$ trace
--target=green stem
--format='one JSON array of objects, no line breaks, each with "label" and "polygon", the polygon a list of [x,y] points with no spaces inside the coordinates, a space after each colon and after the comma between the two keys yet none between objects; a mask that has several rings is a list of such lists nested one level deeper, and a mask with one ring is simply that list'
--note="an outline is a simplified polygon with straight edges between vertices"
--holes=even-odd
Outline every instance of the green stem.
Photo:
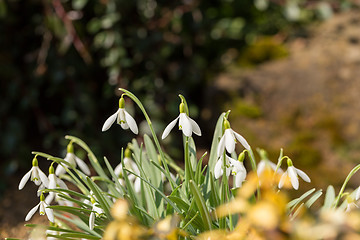
[{"label": "green stem", "polygon": [[143,113],[151,131],[155,144],[159,152],[163,166],[164,166],[166,173],[167,174],[165,174],[169,181],[172,189],[173,190],[175,189],[177,185],[171,177],[170,174],[169,168],[164,154],[161,148],[159,141],[153,128],[152,123],[144,107],[139,99],[133,94],[129,91],[125,89],[121,88],[118,89],[122,91],[135,102]]},{"label": "green stem", "polygon": [[188,186],[190,180],[194,180],[194,178],[191,164],[190,160],[189,145],[189,137],[185,137],[185,171],[185,186]]},{"label": "green stem", "polygon": [[[250,159],[251,167],[252,165],[252,169],[257,175],[257,168],[254,154],[251,148],[248,151]],[[260,195],[260,187],[258,183],[257,190],[257,199],[259,200],[261,196]]]},{"label": "green stem", "polygon": [[360,164],[359,164],[353,168],[348,175],[343,184],[335,201],[334,208],[336,208],[341,198],[346,186],[350,179],[360,168]]}]

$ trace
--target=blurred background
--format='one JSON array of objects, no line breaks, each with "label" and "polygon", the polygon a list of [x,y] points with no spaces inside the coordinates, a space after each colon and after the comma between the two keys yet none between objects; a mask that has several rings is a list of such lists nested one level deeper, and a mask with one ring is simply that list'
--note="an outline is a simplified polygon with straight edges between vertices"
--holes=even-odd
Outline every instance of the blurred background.
[{"label": "blurred background", "polygon": [[[0,67],[1,91],[0,114],[1,120],[0,157],[0,201],[10,204],[9,196],[16,190],[20,177],[31,168],[32,151],[40,151],[61,157],[65,156],[66,144],[65,135],[74,135],[84,140],[100,159],[105,155],[115,164],[120,160],[120,150],[135,136],[115,125],[105,133],[100,132],[104,121],[117,110],[120,93],[118,87],[126,88],[136,94],[145,105],[158,133],[178,114],[179,93],[183,94],[189,102],[191,117],[197,120],[202,128],[203,137],[194,139],[202,151],[209,149],[216,120],[221,112],[231,109],[230,119],[233,128],[243,135],[254,149],[265,147],[271,160],[276,161],[281,147],[294,160],[294,165],[308,172],[316,186],[323,187],[329,184],[340,185],[347,172],[359,161],[360,153],[359,129],[360,113],[359,93],[360,59],[360,1],[356,0],[212,0],[204,1],[188,0],[178,1],[144,0],[129,1],[117,0],[0,0]],[[174,159],[180,152],[181,146],[175,140],[181,133],[175,133],[163,142]],[[143,116],[130,100],[125,106],[135,117],[143,134],[148,132]],[[360,178],[355,178],[352,183],[354,188]],[[47,168],[46,160],[39,163]],[[85,155],[79,151],[80,157]]]}]

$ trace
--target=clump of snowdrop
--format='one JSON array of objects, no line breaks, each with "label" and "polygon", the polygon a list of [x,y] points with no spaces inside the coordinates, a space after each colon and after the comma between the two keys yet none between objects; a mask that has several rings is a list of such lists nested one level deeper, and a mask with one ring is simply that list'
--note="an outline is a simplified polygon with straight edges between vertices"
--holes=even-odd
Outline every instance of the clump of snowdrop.
[{"label": "clump of snowdrop", "polygon": [[182,101],[179,106],[179,111],[180,113],[178,117],[168,124],[164,131],[162,135],[162,139],[165,139],[176,124],[178,120],[179,122],[179,130],[182,130],[182,132],[185,136],[190,137],[192,136],[192,132],[199,136],[201,136],[201,130],[197,123],[187,115],[184,102]]},{"label": "clump of snowdrop", "polygon": [[[18,187],[19,190],[23,189],[23,188],[29,179],[35,183],[36,185],[40,186],[40,189],[43,189],[43,187],[48,187],[49,183],[49,181],[47,177],[43,171],[38,167],[38,163],[37,156],[35,156],[32,162],[32,167],[29,172],[26,173],[21,180]],[[43,186],[40,185],[44,184],[43,185]]]},{"label": "clump of snowdrop", "polygon": [[45,202],[45,198],[43,194],[40,195],[40,200],[39,204],[38,204],[30,210],[28,214],[26,215],[25,220],[26,221],[30,220],[36,211],[39,209],[40,216],[41,215],[47,215],[48,219],[50,222],[54,222],[54,217],[53,210],[47,207],[50,206]]},{"label": "clump of snowdrop", "polygon": [[130,129],[134,134],[138,134],[138,128],[136,122],[132,116],[125,110],[125,101],[122,94],[122,96],[119,100],[119,109],[112,115],[106,120],[102,128],[103,132],[108,130],[116,120],[117,124],[119,124],[125,130],[130,128]]},{"label": "clump of snowdrop", "polygon": [[[67,153],[64,159],[67,162],[73,167],[76,168],[77,165],[85,175],[90,175],[90,170],[89,168],[83,160],[77,157],[74,153],[74,148],[72,142],[70,142],[67,147]],[[60,164],[59,164],[56,169],[55,174],[58,176],[65,174],[66,172],[65,168]]]},{"label": "clump of snowdrop", "polygon": [[290,177],[290,181],[292,185],[295,190],[298,190],[299,186],[299,182],[298,177],[299,175],[304,181],[308,182],[312,182],[311,181],[307,174],[301,170],[297,168],[294,167],[292,162],[290,158],[287,157],[287,161],[288,169],[283,174],[280,179],[278,186],[280,188],[282,188],[286,180],[288,180]]}]

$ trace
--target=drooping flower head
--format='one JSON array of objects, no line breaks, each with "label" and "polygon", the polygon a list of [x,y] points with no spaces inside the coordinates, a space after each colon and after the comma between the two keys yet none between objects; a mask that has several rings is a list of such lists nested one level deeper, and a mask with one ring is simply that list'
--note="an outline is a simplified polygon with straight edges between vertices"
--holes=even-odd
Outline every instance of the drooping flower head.
[{"label": "drooping flower head", "polygon": [[179,106],[179,112],[180,112],[179,116],[172,121],[168,125],[165,129],[162,135],[162,139],[165,139],[176,124],[176,123],[179,119],[179,130],[182,130],[183,134],[188,137],[191,137],[194,132],[196,135],[201,136],[201,132],[200,128],[196,122],[187,115],[185,108],[185,104],[182,98],[182,101]]},{"label": "drooping flower head", "polygon": [[89,226],[91,230],[93,230],[95,223],[95,217],[99,217],[102,213],[103,215],[103,209],[97,206],[98,205],[96,201],[92,196],[90,199],[92,207],[92,211],[89,217]]},{"label": "drooping flower head", "polygon": [[30,220],[34,214],[37,210],[39,208],[40,208],[39,211],[40,215],[44,215],[46,214],[50,222],[54,222],[54,219],[53,210],[47,207],[49,206],[45,201],[45,199],[43,193],[41,193],[40,198],[40,203],[38,204],[30,210],[28,214],[26,215],[25,220],[26,221]]},{"label": "drooping flower head", "polygon": [[227,152],[231,154],[235,149],[235,145],[238,140],[241,143],[245,149],[250,150],[250,147],[245,138],[231,129],[229,121],[225,118],[224,117],[223,125],[225,130],[224,133],[219,142],[217,153],[218,157],[219,157],[224,153],[225,147],[227,151]]},{"label": "drooping flower head", "polygon": [[102,128],[103,132],[109,129],[115,121],[116,120],[119,125],[125,130],[130,128],[130,129],[134,134],[138,134],[138,128],[136,123],[134,119],[125,109],[125,101],[122,94],[122,96],[119,100],[119,109],[112,115],[106,120]]},{"label": "drooping flower head", "polygon": [[24,175],[19,184],[18,189],[21,190],[25,185],[29,179],[39,186],[39,185],[43,184],[43,186],[48,187],[49,183],[48,179],[44,173],[42,172],[38,166],[38,164],[37,155],[36,155],[33,160],[32,163],[32,168]]},{"label": "drooping flower head", "polygon": [[312,182],[311,181],[307,174],[301,170],[294,167],[290,158],[287,157],[287,161],[288,169],[283,174],[280,179],[278,186],[280,188],[282,188],[286,180],[290,179],[291,184],[295,190],[298,190],[299,186],[299,182],[298,177],[299,175],[304,181],[308,182]]},{"label": "drooping flower head", "polygon": [[[83,160],[77,157],[74,153],[74,148],[72,142],[70,142],[67,147],[67,153],[64,159],[67,162],[73,167],[76,168],[76,166],[80,166],[79,167],[85,175],[90,175],[91,173],[89,168]],[[56,169],[55,174],[58,176],[65,174],[66,171],[64,167],[60,164],[59,164]]]},{"label": "drooping flower head", "polygon": [[237,160],[230,158],[230,162],[232,166],[232,170],[231,172],[234,177],[235,177],[234,188],[238,188],[242,186],[243,180],[244,182],[247,174],[246,168],[245,168],[243,163],[245,158],[245,154],[244,151],[239,155],[238,160]]},{"label": "drooping flower head", "polygon": [[[135,162],[131,159],[131,150],[128,148],[126,148],[123,159],[125,168],[133,172],[138,175],[140,175],[140,171],[138,167]],[[128,178],[129,180],[134,182],[134,188],[135,192],[140,192],[141,190],[141,179],[137,177],[133,174],[129,173],[128,176]],[[119,178],[120,179],[118,179],[121,185],[124,185],[123,175],[123,167],[122,163],[120,163],[115,167],[114,172]]]}]

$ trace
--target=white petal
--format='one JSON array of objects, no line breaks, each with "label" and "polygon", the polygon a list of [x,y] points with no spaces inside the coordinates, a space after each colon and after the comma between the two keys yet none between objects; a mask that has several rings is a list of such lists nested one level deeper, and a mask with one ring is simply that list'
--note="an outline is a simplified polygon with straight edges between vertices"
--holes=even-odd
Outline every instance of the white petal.
[{"label": "white petal", "polygon": [[113,123],[114,123],[116,119],[120,109],[117,110],[117,111],[106,120],[102,128],[102,132],[103,132],[109,129]]},{"label": "white petal", "polygon": [[221,157],[216,163],[214,169],[214,173],[215,179],[221,178],[220,177],[223,173],[222,167],[223,163],[222,158]]},{"label": "white petal", "polygon": [[91,173],[89,168],[85,162],[81,159],[75,156],[75,160],[77,164],[79,167],[83,172],[84,173],[89,176]]},{"label": "white petal", "polygon": [[233,131],[230,129],[226,129],[224,134],[225,139],[225,143],[226,151],[227,149],[228,153],[230,153],[234,152],[235,148],[235,138],[233,134]]},{"label": "white petal", "polygon": [[225,146],[225,136],[222,136],[218,144],[217,152],[217,156],[219,157],[223,154],[225,149],[224,150]]},{"label": "white petal", "polygon": [[132,116],[126,111],[124,109],[126,122],[127,123],[130,128],[130,129],[134,134],[138,134],[138,128],[136,122]]},{"label": "white petal", "polygon": [[282,188],[287,177],[287,172],[283,173],[280,179],[278,186],[278,188]]},{"label": "white petal", "polygon": [[192,133],[192,127],[189,118],[186,114],[187,113],[180,113],[179,118],[180,116],[179,123],[179,127],[182,131],[185,136],[190,137],[191,137]]},{"label": "white petal", "polygon": [[358,187],[358,190],[357,188],[356,193],[355,200],[359,200],[360,196],[360,187]]},{"label": "white petal", "polygon": [[68,152],[65,157],[64,160],[70,164],[71,166],[75,168],[76,166],[76,160],[75,162],[76,155],[74,153]]},{"label": "white petal", "polygon": [[122,173],[122,164],[120,163],[115,167],[114,172],[117,177],[119,177],[120,173]]},{"label": "white petal", "polygon": [[57,180],[57,184],[58,184],[60,188],[64,189],[68,189],[68,188],[64,181],[58,178]]},{"label": "white petal", "polygon": [[89,226],[92,231],[94,227],[95,217],[95,213],[93,212],[91,212],[89,219]]},{"label": "white petal", "polygon": [[40,177],[39,174],[39,170],[38,172],[39,168],[34,166],[32,168],[31,177],[31,181],[32,181],[37,185],[39,186],[41,183]]},{"label": "white petal", "polygon": [[288,174],[290,178],[291,182],[292,185],[295,190],[298,190],[299,186],[299,183],[298,178],[295,168],[296,167],[290,166],[287,171],[288,171]]},{"label": "white petal", "polygon": [[65,174],[66,172],[65,168],[60,164],[59,164],[56,169],[55,174],[58,176]]},{"label": "white petal", "polygon": [[26,221],[30,220],[39,207],[40,203],[38,204],[30,210],[28,214],[26,215],[25,220]]},{"label": "white petal", "polygon": [[239,134],[234,131],[232,131],[238,141],[243,145],[245,149],[250,150],[250,146],[249,145],[245,139],[244,137],[243,137]]},{"label": "white petal", "polygon": [[194,120],[189,117],[189,120],[191,124],[192,128],[192,130],[196,135],[201,136],[201,130],[199,126]]},{"label": "white petal", "polygon": [[46,206],[45,211],[47,216],[50,222],[54,223],[54,220],[53,209],[47,208]]},{"label": "white petal", "polygon": [[261,174],[265,169],[265,160],[261,160],[258,165],[257,168],[257,175],[260,176]]},{"label": "white petal", "polygon": [[170,132],[174,127],[175,126],[178,119],[179,119],[179,115],[178,117],[173,120],[173,121],[169,123],[167,127],[165,129],[162,135],[162,139],[166,138]]},{"label": "white petal", "polygon": [[242,182],[245,180],[246,176],[246,170],[244,174],[244,172],[238,172],[235,177],[235,188],[237,188],[242,186]]},{"label": "white petal", "polygon": [[49,177],[49,187],[47,188],[51,189],[55,189],[57,184],[56,178],[55,174],[50,174]]},{"label": "white petal", "polygon": [[126,130],[126,129],[130,128],[129,127],[126,121],[125,113],[125,109],[121,108],[119,110],[118,120],[117,118],[117,123],[120,124],[121,127]]},{"label": "white petal", "polygon": [[299,169],[295,168],[295,169],[297,173],[303,180],[307,182],[311,182],[311,181],[309,177],[306,173]]},{"label": "white petal", "polygon": [[53,200],[55,196],[55,193],[54,192],[50,192],[49,194],[45,199],[45,203],[49,205],[50,205]]},{"label": "white petal", "polygon": [[42,182],[45,186],[47,189],[49,185],[49,181],[47,177],[40,169],[39,167],[38,170],[39,176]]},{"label": "white petal", "polygon": [[134,183],[134,188],[135,192],[139,193],[141,190],[141,182],[140,178],[136,178],[136,179]]},{"label": "white petal", "polygon": [[32,169],[26,173],[22,178],[19,184],[18,188],[19,190],[23,189],[23,188],[29,179],[31,175]]}]

